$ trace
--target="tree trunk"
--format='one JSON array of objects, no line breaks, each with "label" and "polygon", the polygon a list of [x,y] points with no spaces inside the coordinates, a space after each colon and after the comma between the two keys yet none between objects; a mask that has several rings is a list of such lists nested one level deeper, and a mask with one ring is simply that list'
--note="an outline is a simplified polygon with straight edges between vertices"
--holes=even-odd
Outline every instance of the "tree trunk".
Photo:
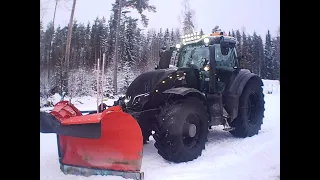
[{"label": "tree trunk", "polygon": [[51,65],[50,63],[52,55],[52,47],[55,31],[55,23],[56,11],[58,3],[59,0],[55,0],[56,3],[55,4],[53,19],[53,28],[52,26],[53,30],[53,33],[51,39],[49,50],[49,55],[47,63],[47,75],[48,87],[50,83],[50,65]]},{"label": "tree trunk", "polygon": [[117,63],[119,59],[119,54],[118,50],[119,44],[119,37],[120,25],[121,19],[120,21],[121,16],[122,2],[122,0],[119,0],[118,16],[117,23],[116,31],[115,34],[116,32],[115,43],[115,55],[114,60],[113,64],[114,63],[113,82],[114,94],[117,94],[117,67],[118,67]]},{"label": "tree trunk", "polygon": [[73,0],[73,4],[71,12],[70,19],[68,26],[67,40],[66,44],[65,61],[66,78],[68,79],[69,63],[70,54],[71,40],[72,32],[73,20],[76,3],[76,0]]}]

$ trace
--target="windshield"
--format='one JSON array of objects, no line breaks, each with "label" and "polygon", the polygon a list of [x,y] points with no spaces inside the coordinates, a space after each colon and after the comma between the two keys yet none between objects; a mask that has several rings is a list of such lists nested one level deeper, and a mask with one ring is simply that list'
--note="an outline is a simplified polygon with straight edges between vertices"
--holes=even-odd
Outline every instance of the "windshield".
[{"label": "windshield", "polygon": [[177,66],[180,67],[189,67],[194,66],[198,68],[200,68],[204,66],[204,62],[207,61],[209,61],[209,48],[204,45],[191,45],[193,44],[186,46],[181,49],[178,59],[178,63]]}]

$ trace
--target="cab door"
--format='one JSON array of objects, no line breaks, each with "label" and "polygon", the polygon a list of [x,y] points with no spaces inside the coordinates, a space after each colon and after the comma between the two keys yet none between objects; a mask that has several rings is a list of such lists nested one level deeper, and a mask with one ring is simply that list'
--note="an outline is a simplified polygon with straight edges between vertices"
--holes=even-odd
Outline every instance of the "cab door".
[{"label": "cab door", "polygon": [[238,72],[238,68],[237,57],[235,46],[234,44],[226,43],[215,44],[215,51],[216,71],[216,91],[219,93],[225,92],[224,91],[229,84],[230,81],[235,77]]}]

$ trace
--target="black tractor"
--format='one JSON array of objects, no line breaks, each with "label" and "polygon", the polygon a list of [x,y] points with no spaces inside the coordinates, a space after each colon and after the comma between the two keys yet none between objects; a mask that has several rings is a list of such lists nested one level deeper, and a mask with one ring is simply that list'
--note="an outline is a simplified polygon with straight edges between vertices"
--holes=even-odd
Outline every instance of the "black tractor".
[{"label": "black tractor", "polygon": [[[207,140],[207,136],[211,127],[212,126],[224,125],[224,130],[229,132],[236,137],[250,137],[257,134],[261,128],[264,116],[264,104],[263,83],[261,79],[258,75],[252,73],[248,70],[239,68],[239,59],[236,52],[236,39],[219,32],[201,37],[198,34],[186,35],[183,40],[183,44],[171,48],[160,52],[160,61],[154,71],[147,72],[140,75],[132,82],[128,88],[125,96],[119,99],[115,104],[120,105],[124,111],[132,115],[138,122],[141,128],[144,139],[144,143],[147,143],[150,135],[153,135],[158,152],[164,159],[174,162],[185,162],[193,160],[200,156]],[[168,67],[175,51],[177,62],[175,67]]]}]

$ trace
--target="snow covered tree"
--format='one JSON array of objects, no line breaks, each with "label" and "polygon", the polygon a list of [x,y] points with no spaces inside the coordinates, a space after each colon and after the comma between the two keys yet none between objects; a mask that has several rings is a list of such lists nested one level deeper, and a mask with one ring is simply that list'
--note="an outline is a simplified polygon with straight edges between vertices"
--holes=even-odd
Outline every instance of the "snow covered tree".
[{"label": "snow covered tree", "polygon": [[92,95],[92,84],[95,83],[96,83],[96,74],[93,73],[83,68],[79,68],[71,71],[69,78],[69,96],[75,97]]},{"label": "snow covered tree", "polygon": [[126,9],[123,13],[123,8],[132,8],[137,10],[141,17],[142,23],[146,28],[148,24],[148,18],[142,13],[146,10],[153,12],[157,12],[155,6],[149,5],[149,0],[116,0],[115,4],[113,4],[113,12],[114,10],[113,17],[113,21],[112,25],[115,30],[115,54],[113,63],[114,65],[114,76],[113,80],[114,86],[114,91],[116,92],[118,88],[117,87],[117,73],[118,65],[117,65],[120,56],[118,52],[119,42],[119,36],[121,21],[121,14],[129,11]]},{"label": "snow covered tree", "polygon": [[138,66],[138,69],[142,72],[148,71],[150,62],[152,59],[151,42],[152,35],[150,31],[148,31],[146,35],[141,34],[141,38],[140,51],[141,54],[139,59],[140,59]]},{"label": "snow covered tree", "polygon": [[125,46],[125,56],[123,60],[131,67],[135,64],[138,59],[137,60],[138,53],[139,52],[135,51],[135,47],[138,47],[137,38],[137,20],[139,19],[134,19],[130,17],[128,17],[126,21],[127,23],[126,28],[125,26],[124,48]]},{"label": "snow covered tree", "polygon": [[54,29],[53,24],[51,21],[47,26],[46,30],[45,31],[42,35],[42,40],[43,40],[42,44],[42,48],[40,52],[42,65],[43,70],[46,71],[46,77],[45,82],[43,82],[48,92],[51,87],[50,80],[50,69],[52,65],[51,58],[51,54],[52,44],[51,42],[53,38],[54,33]]},{"label": "snow covered tree", "polygon": [[204,35],[204,33],[202,29],[200,31],[200,36]]},{"label": "snow covered tree", "polygon": [[174,30],[172,28],[170,35],[170,44],[169,42],[170,46],[175,46],[173,45],[177,44],[176,38],[177,39],[175,36]]},{"label": "snow covered tree", "polygon": [[194,24],[194,20],[193,18],[195,13],[194,10],[191,9],[190,6],[189,0],[183,0],[183,4],[182,2],[184,8],[183,15],[183,19],[182,23],[183,27],[183,33],[184,35],[187,34],[193,33],[195,28]]},{"label": "snow covered tree", "polygon": [[236,37],[234,30],[232,28],[232,34],[231,35],[232,37]]},{"label": "snow covered tree", "polygon": [[150,47],[152,55],[151,56],[150,63],[152,63],[153,67],[152,67],[153,69],[155,65],[158,64],[159,60],[160,41],[160,39],[161,33],[160,35],[154,30],[150,30],[150,33],[152,37],[151,39],[151,43]]},{"label": "snow covered tree", "polygon": [[169,48],[170,46],[170,34],[168,29],[168,27],[165,31],[163,38],[163,43],[162,47],[164,47]]},{"label": "snow covered tree", "polygon": [[92,67],[91,59],[90,56],[91,58],[91,54],[92,48],[90,43],[91,37],[90,37],[91,35],[91,27],[90,22],[88,22],[85,29],[85,34],[83,39],[84,43],[83,41],[84,47],[83,54],[82,58],[83,66],[89,68],[91,65],[91,69]]},{"label": "snow covered tree", "polygon": [[273,41],[274,43],[275,48],[273,49],[275,49],[274,64],[274,79],[280,80],[280,29],[279,27],[277,35],[274,39]]},{"label": "snow covered tree", "polygon": [[128,8],[132,8],[137,10],[141,17],[142,24],[146,27],[148,26],[148,18],[142,13],[147,10],[147,11],[152,12],[156,12],[156,7],[152,5],[149,4],[149,0],[126,0],[124,4],[124,6]]},{"label": "snow covered tree", "polygon": [[162,30],[162,28],[160,28],[158,35],[157,33],[158,46],[158,50],[159,50],[164,47],[164,43],[165,45],[164,40],[164,36]]},{"label": "snow covered tree", "polygon": [[[100,19],[97,17],[92,26],[91,35],[91,64],[92,64],[96,63],[97,59],[102,59],[104,53],[107,55],[105,64],[108,65],[110,62],[108,45],[108,38],[109,34],[108,27],[106,24],[106,21],[104,17],[101,19]],[[93,68],[93,66],[90,67]]]},{"label": "snow covered tree", "polygon": [[269,29],[266,35],[266,38],[264,50],[264,64],[266,68],[266,72],[264,72],[265,74],[264,73],[266,79],[274,79],[274,69],[275,51],[273,42],[271,36]]},{"label": "snow covered tree", "polygon": [[174,45],[181,42],[181,36],[180,31],[178,28],[175,30],[174,41]]},{"label": "snow covered tree", "polygon": [[252,36],[249,34],[247,37],[247,53],[246,57],[248,64],[248,69],[252,71],[252,72],[256,72],[254,70],[254,66],[255,62],[253,58],[253,51],[254,47],[252,46],[254,46]]},{"label": "snow covered tree", "polygon": [[[143,58],[144,55],[141,53],[145,50],[143,49],[148,48],[148,45],[145,44],[146,39],[146,37],[143,31],[139,28],[138,29],[138,25],[135,27],[137,27],[134,32],[135,36],[135,43],[137,43],[133,46],[133,50],[136,57],[134,66],[134,70],[137,71],[141,72],[139,68],[141,64],[140,62]],[[144,47],[144,46],[145,45],[147,47]]]},{"label": "snow covered tree", "polygon": [[129,87],[130,83],[134,80],[135,76],[131,67],[130,68],[130,63],[127,61],[126,60],[123,67],[121,72],[120,70],[120,77],[122,78],[119,78],[120,82],[119,83],[119,87],[118,91],[121,93],[125,93],[126,89]]},{"label": "snow covered tree", "polygon": [[43,55],[44,51],[44,39],[43,41],[44,34],[42,21],[40,21],[40,69],[43,68],[44,68],[44,62],[43,58],[44,59]]},{"label": "snow covered tree", "polygon": [[253,34],[253,50],[252,54],[253,58],[252,67],[253,72],[261,76],[261,63],[263,62],[264,56],[264,51],[263,42],[261,36],[258,36],[255,31]]},{"label": "snow covered tree", "polygon": [[246,69],[250,68],[249,67],[248,57],[249,55],[249,46],[246,34],[245,33],[244,31],[242,34],[242,38],[241,53],[243,57],[241,60],[241,65],[240,63],[241,68]]},{"label": "snow covered tree", "polygon": [[236,47],[236,50],[239,57],[243,56],[242,55],[242,42],[241,35],[239,30],[236,30],[236,32],[235,37],[238,43]]}]

